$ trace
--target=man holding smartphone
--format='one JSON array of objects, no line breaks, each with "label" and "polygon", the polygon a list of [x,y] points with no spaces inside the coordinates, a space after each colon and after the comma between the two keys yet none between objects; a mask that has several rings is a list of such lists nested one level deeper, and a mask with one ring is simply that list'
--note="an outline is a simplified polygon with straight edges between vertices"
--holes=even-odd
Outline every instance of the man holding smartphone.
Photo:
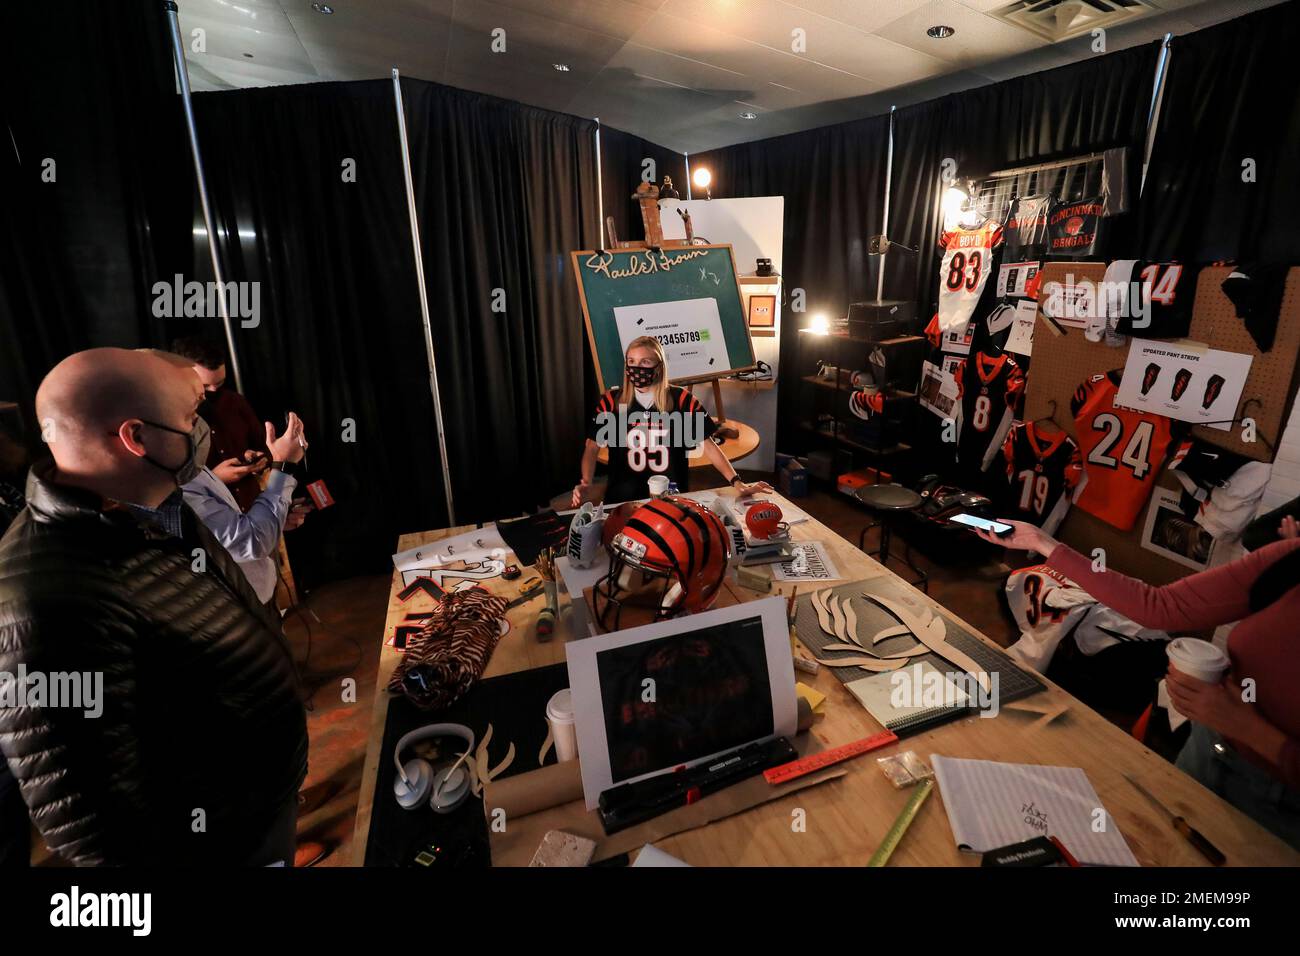
[{"label": "man holding smartphone", "polygon": [[266,605],[274,600],[278,572],[274,556],[282,531],[294,529],[302,523],[305,513],[301,503],[295,504],[291,498],[298,482],[286,469],[302,460],[307,447],[302,420],[290,411],[286,429],[278,437],[271,422],[265,423],[264,441],[272,457],[266,468],[268,473],[266,485],[245,512],[240,509],[231,489],[224,484],[211,468],[206,467],[182,486],[185,502],[240,566],[259,599]]},{"label": "man holding smartphone", "polygon": [[205,464],[219,480],[229,488],[241,511],[247,512],[261,493],[259,477],[271,463],[262,422],[246,398],[227,384],[227,368],[223,349],[215,343],[198,336],[175,340],[171,351],[191,361],[205,392],[199,413],[211,429],[210,449]]}]

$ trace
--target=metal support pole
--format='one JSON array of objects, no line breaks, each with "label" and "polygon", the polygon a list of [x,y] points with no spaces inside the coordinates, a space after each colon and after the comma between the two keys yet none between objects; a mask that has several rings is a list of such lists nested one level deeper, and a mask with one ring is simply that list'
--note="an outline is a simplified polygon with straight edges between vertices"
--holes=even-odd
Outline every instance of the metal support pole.
[{"label": "metal support pole", "polygon": [[1164,38],[1161,54],[1158,61],[1151,107],[1149,113],[1139,189],[1139,197],[1144,189],[1147,172],[1153,149],[1160,113],[1171,51],[1170,45],[1173,34],[1168,32]]},{"label": "metal support pole", "polygon": [[595,152],[596,164],[598,217],[596,235],[596,248],[601,249],[605,248],[605,219],[603,209],[603,179],[601,163],[601,131],[599,118],[595,117],[596,128],[595,133]]},{"label": "metal support pole", "polygon": [[411,167],[403,98],[400,83],[399,70],[392,68],[392,77],[411,232],[419,298],[434,409],[438,448],[442,467],[444,488],[450,528],[457,526],[440,396],[430,315],[428,306],[419,227]]},{"label": "metal support pole", "polygon": [[689,153],[684,153],[687,189],[688,193],[687,197],[688,201],[693,199],[692,190],[692,176],[690,166],[690,162]]},{"label": "metal support pole", "polygon": [[209,203],[204,172],[194,116],[191,91],[178,18],[178,6],[173,0],[164,0],[163,6],[169,22],[176,70],[184,108],[200,203],[204,220],[214,278],[219,293],[217,297],[219,313],[223,325],[229,356],[229,366],[237,391],[243,392],[242,374],[236,349],[214,223]]},{"label": "metal support pole", "polygon": [[[889,213],[892,179],[892,167],[894,147],[894,122],[896,106],[891,106],[889,121],[889,129],[883,217],[882,230],[882,235],[888,236]],[[883,301],[883,287],[887,257],[887,251],[880,256],[877,287],[877,302]]]}]

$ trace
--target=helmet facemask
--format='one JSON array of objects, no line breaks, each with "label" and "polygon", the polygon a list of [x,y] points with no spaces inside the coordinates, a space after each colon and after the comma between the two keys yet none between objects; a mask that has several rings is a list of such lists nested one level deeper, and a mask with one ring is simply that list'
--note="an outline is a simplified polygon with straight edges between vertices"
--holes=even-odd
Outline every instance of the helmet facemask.
[{"label": "helmet facemask", "polygon": [[684,593],[682,584],[672,568],[663,568],[645,564],[641,559],[645,549],[637,542],[620,534],[615,536],[610,548],[611,559],[608,573],[597,582],[593,589],[593,605],[602,628],[610,632],[621,628],[621,610],[626,602],[648,609],[652,601],[656,609],[654,621],[665,620],[675,615],[681,606]]}]

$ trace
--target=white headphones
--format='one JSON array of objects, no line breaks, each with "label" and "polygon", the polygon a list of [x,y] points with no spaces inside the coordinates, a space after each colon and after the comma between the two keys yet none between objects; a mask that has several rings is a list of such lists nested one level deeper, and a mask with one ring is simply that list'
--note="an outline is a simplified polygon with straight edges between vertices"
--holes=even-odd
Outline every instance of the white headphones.
[{"label": "white headphones", "polygon": [[[474,731],[462,724],[441,723],[418,728],[406,734],[398,741],[394,754],[398,775],[393,784],[394,794],[400,806],[409,811],[427,803],[436,813],[450,813],[465,801],[470,791],[470,776],[461,766],[475,747]],[[403,764],[401,758],[402,751],[414,742],[439,736],[455,736],[465,740],[468,749],[450,766],[435,772],[429,761],[415,757]]]}]

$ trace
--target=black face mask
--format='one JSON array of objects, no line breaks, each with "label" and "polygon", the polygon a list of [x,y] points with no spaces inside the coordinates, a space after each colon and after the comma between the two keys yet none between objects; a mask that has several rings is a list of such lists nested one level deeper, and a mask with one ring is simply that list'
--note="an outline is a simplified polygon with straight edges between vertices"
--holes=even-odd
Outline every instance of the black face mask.
[{"label": "black face mask", "polygon": [[204,467],[209,453],[211,433],[210,428],[203,418],[199,417],[191,431],[187,432],[151,421],[140,420],[145,424],[155,428],[185,436],[189,445],[189,452],[186,459],[181,465],[174,467],[163,464],[147,454],[143,456],[146,461],[158,468],[171,474],[179,486],[193,480]]},{"label": "black face mask", "polygon": [[660,366],[656,365],[647,367],[627,365],[626,372],[629,381],[634,387],[644,389],[649,387],[657,382],[659,376]]}]

